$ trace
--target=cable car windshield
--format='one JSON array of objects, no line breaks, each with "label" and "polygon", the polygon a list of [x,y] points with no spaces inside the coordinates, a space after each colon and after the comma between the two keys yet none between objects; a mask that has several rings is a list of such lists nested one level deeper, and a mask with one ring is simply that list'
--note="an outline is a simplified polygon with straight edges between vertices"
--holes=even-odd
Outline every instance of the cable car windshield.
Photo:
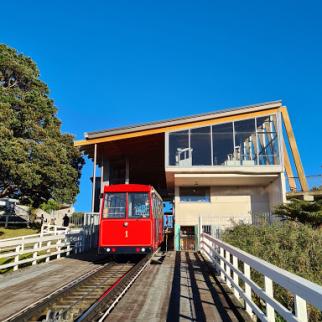
[{"label": "cable car windshield", "polygon": [[107,193],[105,196],[103,214],[103,218],[125,218],[126,214],[126,193]]},{"label": "cable car windshield", "polygon": [[129,193],[128,196],[128,218],[148,218],[150,215],[150,206],[149,197],[148,193]]}]

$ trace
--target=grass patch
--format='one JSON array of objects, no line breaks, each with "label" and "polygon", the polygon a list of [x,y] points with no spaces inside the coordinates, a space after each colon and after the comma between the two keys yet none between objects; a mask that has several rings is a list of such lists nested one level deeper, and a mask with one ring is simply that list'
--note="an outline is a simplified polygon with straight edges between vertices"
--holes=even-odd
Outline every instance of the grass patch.
[{"label": "grass patch", "polygon": [[11,238],[16,237],[27,235],[36,234],[40,232],[40,230],[36,228],[8,228],[0,227],[0,240],[3,239]]}]

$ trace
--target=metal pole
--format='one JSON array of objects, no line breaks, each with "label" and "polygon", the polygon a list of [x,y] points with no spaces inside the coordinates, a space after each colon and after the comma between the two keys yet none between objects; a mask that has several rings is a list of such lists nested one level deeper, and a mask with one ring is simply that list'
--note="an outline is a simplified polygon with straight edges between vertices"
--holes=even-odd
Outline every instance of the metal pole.
[{"label": "metal pole", "polygon": [[96,171],[97,153],[97,144],[95,144],[94,147],[94,159],[93,170],[92,187],[92,203],[91,212],[94,212],[95,197],[96,179]]},{"label": "metal pole", "polygon": [[130,160],[126,159],[126,162],[125,167],[126,165],[125,171],[126,169],[125,174],[125,184],[129,184],[129,161]]}]

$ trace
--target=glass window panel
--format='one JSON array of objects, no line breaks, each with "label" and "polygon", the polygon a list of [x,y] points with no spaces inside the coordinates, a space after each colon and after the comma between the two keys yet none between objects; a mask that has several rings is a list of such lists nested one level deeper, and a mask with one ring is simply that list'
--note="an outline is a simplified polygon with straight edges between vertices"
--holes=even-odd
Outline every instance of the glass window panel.
[{"label": "glass window panel", "polygon": [[249,119],[245,120],[234,122],[235,132],[235,139],[234,160],[239,161],[241,165],[247,165],[251,166],[256,164],[256,155],[257,157],[256,148],[256,138],[255,123],[255,119]]},{"label": "glass window panel", "polygon": [[103,218],[125,218],[126,212],[126,193],[107,193],[105,196],[103,215]]},{"label": "glass window panel", "polygon": [[221,124],[212,126],[213,146],[213,165],[227,165],[232,159],[233,154],[234,150],[233,133],[233,123],[227,123],[225,124]]},{"label": "glass window panel", "polygon": [[277,128],[276,123],[277,125],[276,119],[276,115],[268,115],[270,116],[259,117],[256,119],[257,125],[257,132],[276,132],[277,130]]},{"label": "glass window panel", "polygon": [[209,126],[207,127],[198,128],[194,129],[191,129],[191,139],[190,137],[191,143],[192,165],[210,165],[212,164],[211,159],[211,145],[210,128]]},{"label": "glass window panel", "polygon": [[129,193],[128,196],[128,217],[133,219],[134,218],[148,218],[150,213],[150,206],[149,197],[148,193]]},{"label": "glass window panel", "polygon": [[274,165],[279,164],[279,156],[278,141],[277,134],[275,133],[258,133],[258,151],[259,165]]},{"label": "glass window panel", "polygon": [[180,187],[180,202],[210,202],[210,188],[208,187]]},{"label": "glass window panel", "polygon": [[169,133],[169,165],[176,166],[187,166],[191,165],[191,154],[189,148],[189,140],[188,131],[177,131],[179,132],[175,132]]}]

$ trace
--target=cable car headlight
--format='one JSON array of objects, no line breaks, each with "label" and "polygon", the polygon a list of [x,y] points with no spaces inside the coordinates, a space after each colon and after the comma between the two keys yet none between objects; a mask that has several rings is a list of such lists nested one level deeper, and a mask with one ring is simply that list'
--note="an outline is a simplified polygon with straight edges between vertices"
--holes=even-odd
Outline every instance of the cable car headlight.
[{"label": "cable car headlight", "polygon": [[112,249],[108,248],[106,250],[107,252],[111,252],[109,251]]},{"label": "cable car headlight", "polygon": [[145,248],[141,248],[141,251],[144,252],[145,252]]}]

